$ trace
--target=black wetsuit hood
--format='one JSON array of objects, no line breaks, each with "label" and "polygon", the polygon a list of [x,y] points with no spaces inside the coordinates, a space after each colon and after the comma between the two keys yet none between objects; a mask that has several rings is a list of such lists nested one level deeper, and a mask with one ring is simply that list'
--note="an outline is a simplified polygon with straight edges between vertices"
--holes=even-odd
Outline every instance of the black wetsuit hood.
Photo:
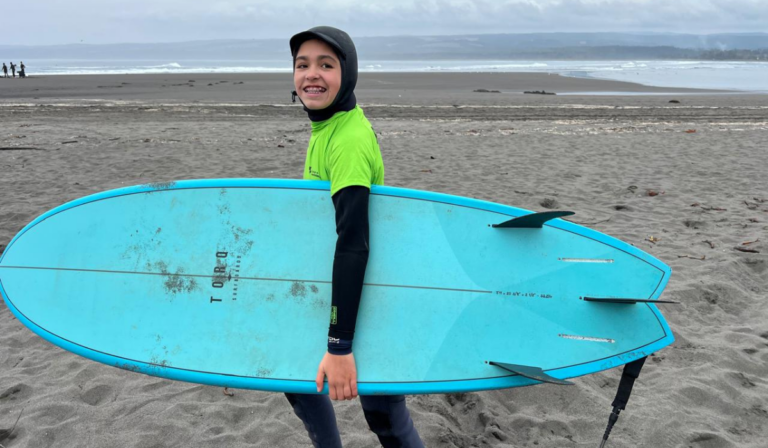
[{"label": "black wetsuit hood", "polygon": [[[311,121],[323,121],[329,119],[336,113],[342,111],[349,111],[355,108],[356,102],[354,91],[358,76],[358,63],[356,49],[352,40],[347,33],[336,28],[325,26],[318,26],[297,34],[290,39],[290,46],[295,70],[295,60],[298,50],[304,42],[314,39],[323,41],[331,47],[339,58],[341,66],[341,85],[336,97],[329,106],[321,110],[311,110],[304,106],[304,110],[308,115]],[[292,93],[294,103],[297,96],[295,89]]]}]

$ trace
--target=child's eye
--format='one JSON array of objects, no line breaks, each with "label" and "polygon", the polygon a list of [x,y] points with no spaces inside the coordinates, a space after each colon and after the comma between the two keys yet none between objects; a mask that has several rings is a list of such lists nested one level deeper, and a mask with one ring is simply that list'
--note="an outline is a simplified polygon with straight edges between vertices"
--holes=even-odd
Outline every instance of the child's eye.
[{"label": "child's eye", "polygon": [[321,66],[324,68],[331,69],[333,68],[333,66],[327,63],[325,63]]}]

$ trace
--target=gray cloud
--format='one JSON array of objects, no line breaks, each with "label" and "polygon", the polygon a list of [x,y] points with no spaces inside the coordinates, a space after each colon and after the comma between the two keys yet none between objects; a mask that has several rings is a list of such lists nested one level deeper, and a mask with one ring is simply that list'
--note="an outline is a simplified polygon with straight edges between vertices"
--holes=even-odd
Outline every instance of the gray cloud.
[{"label": "gray cloud", "polygon": [[370,2],[355,0],[237,0],[205,2],[190,2],[186,0],[70,0],[66,2],[55,0],[6,1],[3,7],[2,31],[4,44],[110,43],[121,42],[162,42],[213,39],[283,38],[314,25],[326,24],[341,27],[354,36],[465,34],[577,31],[662,32],[696,33],[768,31],[768,8],[764,0],[420,0],[394,0]]}]

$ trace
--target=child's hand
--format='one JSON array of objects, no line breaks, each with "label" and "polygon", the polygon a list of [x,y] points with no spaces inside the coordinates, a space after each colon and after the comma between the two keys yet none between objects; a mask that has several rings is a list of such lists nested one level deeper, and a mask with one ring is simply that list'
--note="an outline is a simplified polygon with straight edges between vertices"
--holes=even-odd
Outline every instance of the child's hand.
[{"label": "child's hand", "polygon": [[358,394],[357,389],[356,367],[353,354],[343,355],[333,355],[326,352],[319,366],[316,381],[317,391],[320,392],[323,388],[323,383],[324,377],[328,377],[329,395],[332,400],[350,400],[356,398]]}]

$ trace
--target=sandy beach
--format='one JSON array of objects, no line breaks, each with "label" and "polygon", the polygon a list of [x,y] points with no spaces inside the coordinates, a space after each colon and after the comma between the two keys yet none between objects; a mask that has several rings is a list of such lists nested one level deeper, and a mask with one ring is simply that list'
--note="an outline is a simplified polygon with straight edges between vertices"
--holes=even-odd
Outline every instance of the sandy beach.
[{"label": "sandy beach", "polygon": [[[576,211],[569,219],[638,246],[671,266],[674,273],[662,298],[681,302],[661,309],[675,334],[676,343],[650,357],[607,446],[614,448],[648,447],[765,448],[768,435],[768,294],[768,95],[649,87],[628,83],[527,73],[363,73],[355,95],[377,133],[386,166],[386,184],[483,199],[538,211],[552,209]],[[291,76],[287,74],[55,76],[0,80],[0,250],[29,222],[54,206],[99,191],[156,181],[224,177],[301,178],[310,128],[306,114],[291,99]],[[228,397],[221,388],[171,381],[120,370],[76,356],[44,341],[18,322],[3,302],[0,306],[0,445],[7,447],[134,447],[311,447],[307,434],[282,394],[240,390]],[[621,372],[615,369],[576,379],[573,387],[545,385],[497,391],[408,397],[414,423],[428,447],[597,447],[604,431]],[[368,429],[358,401],[335,405],[343,442],[352,448],[380,446]],[[558,95],[528,95],[524,90],[545,90]]]}]

